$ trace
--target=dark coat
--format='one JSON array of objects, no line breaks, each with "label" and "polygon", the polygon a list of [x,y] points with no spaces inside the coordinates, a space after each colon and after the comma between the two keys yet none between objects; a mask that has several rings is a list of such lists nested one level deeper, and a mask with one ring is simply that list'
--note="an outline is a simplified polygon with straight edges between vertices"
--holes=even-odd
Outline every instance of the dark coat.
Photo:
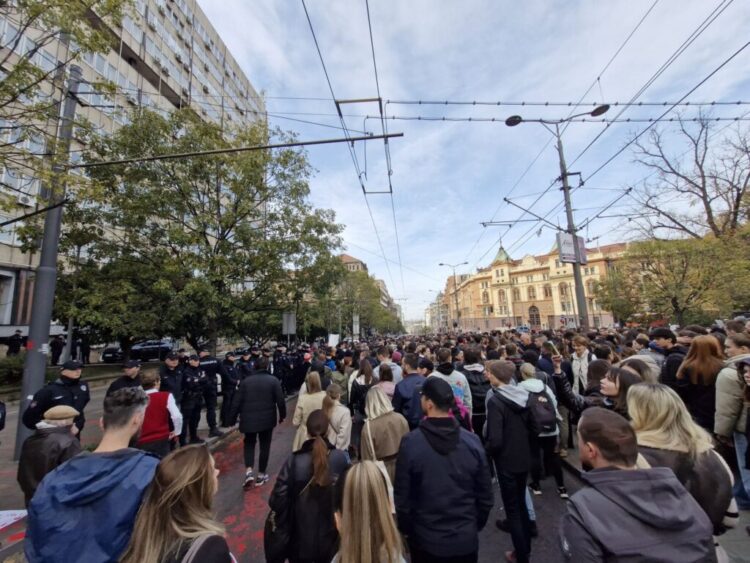
[{"label": "dark coat", "polygon": [[423,415],[420,402],[419,390],[426,379],[417,372],[404,375],[403,380],[396,384],[392,402],[395,411],[399,413],[405,417],[411,429],[416,428]]},{"label": "dark coat", "polygon": [[[700,383],[693,384],[690,379],[689,370],[685,370],[683,379],[676,380],[675,390],[681,398],[695,422],[710,433],[714,433],[714,423],[716,408],[716,390],[715,383],[708,385],[704,385]],[[714,383],[720,369],[713,376]]]},{"label": "dark coat", "polygon": [[314,440],[307,440],[301,449],[290,456],[280,471],[269,501],[269,506],[282,518],[293,517],[292,536],[293,554],[300,559],[315,561],[330,561],[336,553],[338,546],[338,534],[335,524],[332,488],[339,476],[349,465],[346,455],[326,442],[329,452],[328,460],[331,485],[323,488],[310,483],[313,476],[312,451]]},{"label": "dark coat", "polygon": [[240,419],[240,431],[244,433],[253,433],[262,432],[273,428],[281,421],[286,418],[286,404],[283,392],[279,380],[268,372],[258,371],[243,380],[234,395],[229,418],[232,424],[236,423],[238,415]]},{"label": "dark coat", "polygon": [[487,459],[481,442],[476,435],[460,427],[457,421],[452,418],[425,418],[417,429],[403,437],[397,460],[394,494],[399,529],[418,547],[430,553],[448,557],[470,554],[478,551],[478,533],[485,525],[494,502],[494,498]]},{"label": "dark coat", "polygon": [[42,420],[45,412],[52,407],[62,405],[73,407],[80,413],[75,419],[75,423],[79,430],[83,429],[85,422],[84,410],[90,399],[90,395],[88,383],[80,379],[73,379],[62,376],[55,381],[48,384],[36,392],[31,402],[22,417],[22,422],[28,429],[36,430],[36,424]]},{"label": "dark coat", "polygon": [[176,404],[181,405],[182,386],[183,366],[179,365],[174,369],[170,369],[164,364],[159,367],[160,385],[159,391],[171,393],[174,397]]},{"label": "dark coat", "polygon": [[[517,387],[505,386],[499,390],[493,390],[492,396],[487,405],[486,443],[488,451],[492,457],[498,470],[514,473],[525,473],[531,469],[531,461],[532,441],[539,435],[539,429],[536,422],[529,409],[525,406],[528,398],[528,392],[524,401]],[[510,391],[522,402],[523,406],[507,395],[504,391]]]},{"label": "dark coat", "polygon": [[111,383],[106,392],[106,396],[110,396],[115,392],[121,389],[127,388],[140,387],[141,385],[141,379],[139,375],[134,378],[132,378],[126,375],[122,375]]},{"label": "dark coat", "polygon": [[690,349],[678,344],[673,346],[667,352],[666,358],[662,367],[659,382],[675,389],[677,385],[677,380],[676,375],[689,350]]},{"label": "dark coat", "polygon": [[27,507],[39,484],[46,475],[64,462],[81,452],[81,443],[71,432],[71,426],[38,429],[23,443],[18,466],[17,479],[20,486],[24,493]]}]

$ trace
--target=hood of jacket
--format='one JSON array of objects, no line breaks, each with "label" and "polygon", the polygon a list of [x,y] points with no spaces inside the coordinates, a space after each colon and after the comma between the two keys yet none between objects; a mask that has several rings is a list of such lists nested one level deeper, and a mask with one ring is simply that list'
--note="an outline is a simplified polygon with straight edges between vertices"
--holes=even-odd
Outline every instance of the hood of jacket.
[{"label": "hood of jacket", "polygon": [[529,379],[520,382],[518,386],[524,389],[528,392],[533,393],[538,393],[544,391],[545,387],[545,384],[542,380],[535,378]]},{"label": "hood of jacket", "polygon": [[[97,501],[125,483],[143,483],[142,489],[151,482],[158,459],[140,450],[128,448],[114,452],[101,454],[91,453],[83,453],[73,458],[57,470],[57,477],[48,487],[47,491],[60,505],[83,506]],[[148,459],[153,463],[144,463]]]},{"label": "hood of jacket", "polygon": [[671,468],[657,467],[652,469],[620,470],[607,468],[590,471],[582,474],[581,478],[587,483],[634,518],[652,527],[668,530],[678,531],[687,529],[693,524],[695,516],[694,511],[686,510],[685,497],[689,495],[676,478]]},{"label": "hood of jacket", "polygon": [[420,422],[419,429],[424,435],[431,447],[441,455],[446,455],[455,450],[458,446],[460,435],[460,426],[457,420],[453,416],[442,418],[425,418]]},{"label": "hood of jacket", "polygon": [[529,391],[523,387],[511,385],[505,385],[494,390],[498,396],[506,401],[515,411],[519,411],[527,407]]},{"label": "hood of jacket", "polygon": [[463,369],[467,371],[470,371],[479,373],[483,373],[485,368],[482,364],[478,363],[474,364],[464,364]]},{"label": "hood of jacket", "polygon": [[438,365],[434,370],[446,376],[451,374],[455,371],[453,365],[450,363],[443,363]]},{"label": "hood of jacket", "polygon": [[744,359],[750,359],[750,354],[740,354],[726,360],[725,362],[725,366],[729,367],[736,368],[736,364],[740,361]]}]

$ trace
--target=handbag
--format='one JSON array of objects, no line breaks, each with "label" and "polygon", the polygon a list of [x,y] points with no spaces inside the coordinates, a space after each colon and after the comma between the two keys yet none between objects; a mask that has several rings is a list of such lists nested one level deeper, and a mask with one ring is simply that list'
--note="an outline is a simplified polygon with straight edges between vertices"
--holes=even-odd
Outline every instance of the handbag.
[{"label": "handbag", "polygon": [[385,464],[383,461],[377,459],[375,452],[374,443],[372,439],[369,420],[365,422],[369,444],[375,458],[374,462],[384,477],[389,500],[392,514],[396,514],[395,506],[393,486]]},{"label": "handbag", "polygon": [[296,502],[297,495],[295,491],[296,479],[295,470],[294,455],[293,453],[290,466],[289,505],[283,512],[270,511],[265,521],[263,539],[265,556],[267,563],[282,563],[290,557],[292,545],[292,533],[294,521],[294,506]]}]

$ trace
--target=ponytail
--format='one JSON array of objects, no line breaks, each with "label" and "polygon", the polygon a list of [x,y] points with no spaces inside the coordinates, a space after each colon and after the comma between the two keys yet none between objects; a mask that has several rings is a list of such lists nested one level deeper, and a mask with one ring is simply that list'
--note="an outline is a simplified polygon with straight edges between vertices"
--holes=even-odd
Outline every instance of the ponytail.
[{"label": "ponytail", "polygon": [[321,487],[325,487],[331,484],[328,459],[329,449],[328,445],[323,438],[327,433],[329,424],[329,420],[323,410],[317,410],[312,412],[308,418],[307,425],[308,435],[314,440],[312,450],[312,459],[313,473],[312,482]]},{"label": "ponytail", "polygon": [[326,395],[323,400],[322,406],[322,410],[328,419],[331,420],[334,407],[340,398],[342,393],[341,387],[337,383],[332,383],[326,390]]}]

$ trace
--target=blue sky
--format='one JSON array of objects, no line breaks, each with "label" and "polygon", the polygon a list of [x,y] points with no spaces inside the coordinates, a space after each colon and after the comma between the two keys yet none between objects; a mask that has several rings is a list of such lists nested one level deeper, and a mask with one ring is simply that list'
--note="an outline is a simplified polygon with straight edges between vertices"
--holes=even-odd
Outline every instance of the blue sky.
[{"label": "blue sky", "polygon": [[[727,8],[638,99],[651,102],[677,101],[749,39],[750,11],[744,1],[671,0],[545,1],[369,0],[381,96],[385,100],[577,102],[592,85],[585,102],[627,102],[716,7]],[[347,146],[310,147],[309,160],[317,172],[310,185],[313,205],[334,209],[343,225],[346,252],[364,260],[373,274],[385,280],[393,297],[402,298],[407,318],[420,318],[427,305],[450,272],[438,262],[470,262],[458,270],[465,273],[487,264],[496,251],[500,233],[513,258],[548,251],[554,242],[554,231],[523,222],[510,229],[480,226],[480,221],[518,219],[522,212],[502,201],[508,195],[520,205],[529,205],[559,174],[557,156],[550,135],[541,125],[529,123],[510,129],[502,121],[516,113],[528,118],[561,118],[570,114],[567,107],[447,106],[385,105],[388,116],[495,117],[496,123],[388,121],[389,132],[403,132],[405,137],[391,141],[393,196],[403,270],[399,265],[391,199],[385,195],[367,196],[387,260],[382,255]],[[338,126],[339,122],[300,0],[198,0],[200,4],[255,87],[266,94],[268,112]],[[365,0],[307,0],[307,7],[338,99],[377,97]],[[575,159],[604,125],[572,122],[562,135],[569,167],[586,178],[647,124],[615,124],[579,159]],[[649,174],[627,150],[572,195],[578,222],[597,212],[624,188]],[[750,100],[750,47],[689,96],[691,101]],[[633,237],[625,219],[599,219],[583,234],[603,244]],[[374,191],[388,186],[382,142],[367,143],[367,188]],[[378,112],[374,104],[346,106],[346,125],[352,129],[381,133],[380,122],[363,117]],[[303,140],[341,137],[338,129],[272,118],[271,123],[296,131]],[[553,188],[532,209],[543,216],[561,201],[561,192]],[[629,108],[621,117],[657,117],[663,108]],[[750,110],[748,106],[715,108],[714,116],[738,116]],[[601,71],[650,8],[651,12],[605,72]],[[626,198],[610,214],[629,212]],[[549,215],[552,223],[565,223],[562,212]],[[358,143],[356,153],[364,169],[364,147]],[[685,148],[676,142],[668,148],[679,155]],[[320,100],[291,100],[278,97],[324,98]],[[521,176],[541,150],[541,155],[521,180]],[[695,116],[696,109],[682,109],[684,116]]]}]

